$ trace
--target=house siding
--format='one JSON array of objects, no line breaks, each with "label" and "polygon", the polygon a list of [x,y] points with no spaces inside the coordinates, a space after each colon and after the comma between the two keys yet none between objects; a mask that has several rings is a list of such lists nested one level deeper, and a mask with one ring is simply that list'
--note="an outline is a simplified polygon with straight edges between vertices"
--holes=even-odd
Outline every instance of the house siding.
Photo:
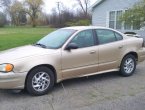
[{"label": "house siding", "polygon": [[[93,10],[92,15],[92,25],[97,26],[109,27],[109,12],[112,11],[127,10],[127,9],[132,7],[135,3],[139,1],[140,0],[104,0],[103,2],[98,5],[97,4],[94,8],[93,6],[92,12]],[[145,32],[141,30],[131,30],[134,31],[140,34],[145,36]],[[123,32],[128,31],[132,31],[130,30],[118,30]]]}]

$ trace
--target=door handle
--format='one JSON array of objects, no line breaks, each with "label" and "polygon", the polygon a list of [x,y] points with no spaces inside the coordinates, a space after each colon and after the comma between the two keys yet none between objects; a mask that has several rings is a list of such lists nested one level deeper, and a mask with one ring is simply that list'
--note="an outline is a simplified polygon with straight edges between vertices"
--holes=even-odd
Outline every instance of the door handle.
[{"label": "door handle", "polygon": [[90,54],[95,54],[97,52],[95,51],[91,51]]},{"label": "door handle", "polygon": [[121,49],[124,47],[122,46],[117,47],[120,49]]}]

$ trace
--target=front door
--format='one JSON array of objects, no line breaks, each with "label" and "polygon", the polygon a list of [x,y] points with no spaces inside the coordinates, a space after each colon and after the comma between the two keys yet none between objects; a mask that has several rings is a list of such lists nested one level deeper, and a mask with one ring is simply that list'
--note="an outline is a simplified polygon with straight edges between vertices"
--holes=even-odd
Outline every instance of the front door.
[{"label": "front door", "polygon": [[65,50],[62,51],[62,70],[63,78],[70,78],[80,76],[82,76],[90,73],[97,72],[98,60],[98,47],[97,47],[94,39],[94,35],[92,30],[86,30],[79,33],[72,39],[70,43],[74,43],[78,45],[79,48],[78,49],[74,49],[69,51]]}]

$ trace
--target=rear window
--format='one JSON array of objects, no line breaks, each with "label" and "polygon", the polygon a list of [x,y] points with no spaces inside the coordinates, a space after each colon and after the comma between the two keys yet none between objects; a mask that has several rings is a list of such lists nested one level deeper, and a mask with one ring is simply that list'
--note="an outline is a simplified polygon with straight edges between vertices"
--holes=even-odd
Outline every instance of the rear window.
[{"label": "rear window", "polygon": [[113,31],[109,30],[101,29],[97,29],[96,32],[98,38],[99,44],[104,44],[113,42],[117,41],[117,39]]},{"label": "rear window", "polygon": [[116,35],[117,40],[122,40],[123,38],[123,36],[118,33],[115,32],[115,37]]}]

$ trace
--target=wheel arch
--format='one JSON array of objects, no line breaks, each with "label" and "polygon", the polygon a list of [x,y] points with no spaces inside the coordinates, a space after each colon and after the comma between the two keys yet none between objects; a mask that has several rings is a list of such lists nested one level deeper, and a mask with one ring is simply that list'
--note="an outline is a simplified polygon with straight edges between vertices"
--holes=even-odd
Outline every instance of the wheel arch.
[{"label": "wheel arch", "polygon": [[122,63],[124,58],[128,55],[133,55],[136,59],[137,62],[138,60],[138,56],[137,52],[131,51],[132,52],[128,52],[128,53],[124,55],[122,59],[119,67],[120,67]]},{"label": "wheel arch", "polygon": [[43,67],[41,66],[46,67],[52,70],[54,74],[55,82],[56,84],[57,79],[57,75],[56,70],[52,65],[46,64],[41,64],[43,65],[38,65],[34,67],[29,70],[27,75],[26,76],[25,81],[25,85],[23,86],[26,86],[27,79],[29,75],[31,72],[32,71],[36,68],[39,67]]},{"label": "wheel arch", "polygon": [[123,58],[127,56],[128,55],[133,55],[136,59],[137,62],[138,60],[138,56],[137,52],[136,52],[130,51],[132,52],[128,52],[127,55],[126,53],[122,59],[123,61]]}]

